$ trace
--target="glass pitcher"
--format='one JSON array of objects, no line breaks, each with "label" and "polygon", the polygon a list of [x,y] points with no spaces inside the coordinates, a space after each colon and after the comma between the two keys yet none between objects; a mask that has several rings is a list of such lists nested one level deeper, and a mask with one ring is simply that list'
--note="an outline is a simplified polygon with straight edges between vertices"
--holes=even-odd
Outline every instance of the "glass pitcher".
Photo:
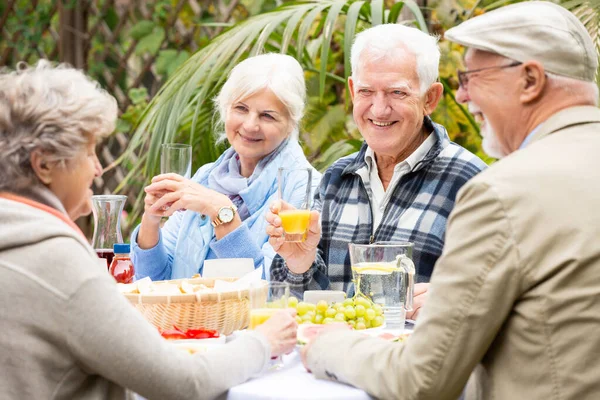
[{"label": "glass pitcher", "polygon": [[413,244],[409,242],[377,242],[373,244],[349,244],[351,267],[357,295],[362,295],[370,299],[375,303],[382,306],[384,313],[386,329],[396,329],[400,330],[404,328],[406,310],[411,312],[413,304],[415,266],[412,260],[412,254]]},{"label": "glass pitcher", "polygon": [[123,243],[121,230],[120,219],[127,197],[123,195],[94,195],[92,198],[92,208],[94,220],[94,229],[92,245],[99,257],[107,260],[107,266],[110,266],[114,255],[113,245],[119,243]]}]

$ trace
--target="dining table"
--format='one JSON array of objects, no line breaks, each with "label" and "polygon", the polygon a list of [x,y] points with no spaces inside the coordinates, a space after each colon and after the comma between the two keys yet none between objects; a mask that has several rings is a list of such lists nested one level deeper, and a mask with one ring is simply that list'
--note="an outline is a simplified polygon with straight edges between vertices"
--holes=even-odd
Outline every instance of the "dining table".
[{"label": "dining table", "polygon": [[276,370],[269,370],[257,377],[234,387],[220,397],[219,400],[281,400],[285,399],[292,400],[326,400],[368,400],[373,398],[364,391],[348,385],[332,381],[318,379],[305,369],[301,361],[299,349],[298,348],[291,353],[283,356],[283,367]]},{"label": "dining table", "polygon": [[[338,382],[318,379],[304,368],[300,355],[300,348],[298,345],[293,352],[283,356],[283,367],[275,370],[268,370],[260,375],[234,387],[220,397],[219,400],[325,400],[365,400],[374,399],[363,390]],[[406,333],[411,334],[414,328],[414,320],[407,320],[404,329],[396,330],[382,329],[370,329],[364,332],[374,336],[387,332],[395,334]],[[238,331],[227,337],[227,341],[234,340],[239,335],[244,334],[245,331]]]}]

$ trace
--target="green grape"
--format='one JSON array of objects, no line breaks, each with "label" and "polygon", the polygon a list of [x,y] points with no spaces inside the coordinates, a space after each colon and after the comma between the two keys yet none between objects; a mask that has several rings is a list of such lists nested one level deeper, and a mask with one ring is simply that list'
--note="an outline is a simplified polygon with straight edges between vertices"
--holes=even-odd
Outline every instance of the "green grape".
[{"label": "green grape", "polygon": [[292,296],[288,298],[288,307],[292,308],[296,308],[296,307],[298,304],[298,299],[296,297]]},{"label": "green grape", "polygon": [[283,308],[283,303],[281,299],[279,299],[267,303],[267,308]]},{"label": "green grape", "polygon": [[310,320],[304,320],[300,323],[303,324],[312,324],[312,321]]},{"label": "green grape", "polygon": [[347,307],[348,306],[350,306],[354,305],[354,302],[352,298],[348,298],[344,300],[342,304]]},{"label": "green grape", "polygon": [[371,309],[367,309],[365,312],[365,320],[370,321],[374,319],[376,315],[375,310]]},{"label": "green grape", "polygon": [[371,321],[366,320],[364,323],[366,328],[368,329],[372,327]]},{"label": "green grape", "polygon": [[347,320],[348,319],[354,319],[356,316],[356,312],[353,306],[347,306],[345,309],[344,314]]},{"label": "green grape", "polygon": [[367,299],[364,297],[360,296],[360,297],[355,298],[354,303],[356,305],[361,305],[366,309],[372,308],[371,307],[371,302]]},{"label": "green grape", "polygon": [[312,303],[306,303],[308,307],[309,310],[312,311],[316,311],[316,305]]},{"label": "green grape", "polygon": [[335,316],[335,320],[343,322],[346,320],[345,316],[343,312],[338,312]]},{"label": "green grape", "polygon": [[324,300],[322,300],[318,302],[316,306],[316,310],[321,312],[323,313],[329,308],[328,303]]},{"label": "green grape", "polygon": [[355,320],[358,325],[359,322],[365,324],[366,322],[365,318],[363,317],[357,317],[356,320]]},{"label": "green grape", "polygon": [[303,322],[302,318],[301,317],[297,315],[295,318],[297,323],[299,324]]},{"label": "green grape", "polygon": [[312,322],[315,317],[316,313],[313,311],[307,311],[302,317],[303,320],[307,320]]},{"label": "green grape", "polygon": [[355,327],[356,330],[362,330],[366,329],[366,327],[365,323],[361,322],[356,322]]},{"label": "green grape", "polygon": [[324,324],[328,324],[336,322],[340,322],[338,321],[337,321],[333,318],[326,317],[328,318],[324,318],[323,323]]},{"label": "green grape", "polygon": [[299,315],[302,316],[308,312],[309,310],[308,303],[303,302],[299,302],[296,307],[298,316]]},{"label": "green grape", "polygon": [[325,313],[325,316],[330,318],[334,318],[336,313],[337,313],[337,310],[333,308],[328,308]]},{"label": "green grape", "polygon": [[375,304],[373,307],[377,316],[381,316],[383,314],[383,310],[381,305],[379,304]]},{"label": "green grape", "polygon": [[352,328],[354,329],[356,324],[357,323],[353,320],[349,320],[348,322],[347,320],[347,324]]},{"label": "green grape", "polygon": [[362,305],[356,305],[355,308],[355,312],[357,317],[363,317],[365,314],[365,307]]},{"label": "green grape", "polygon": [[382,316],[376,316],[371,322],[371,326],[375,328],[383,325],[384,320]]},{"label": "green grape", "polygon": [[313,322],[316,324],[322,324],[324,319],[323,315],[322,314],[319,314],[315,315]]}]

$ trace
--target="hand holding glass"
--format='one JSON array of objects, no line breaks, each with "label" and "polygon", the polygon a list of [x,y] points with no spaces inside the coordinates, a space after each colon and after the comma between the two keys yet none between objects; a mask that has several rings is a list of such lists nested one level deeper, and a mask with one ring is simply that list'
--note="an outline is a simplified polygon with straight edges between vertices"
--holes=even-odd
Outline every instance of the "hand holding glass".
[{"label": "hand holding glass", "polygon": [[305,182],[306,186],[306,190],[302,197],[302,204],[296,209],[279,211],[279,216],[281,219],[284,232],[284,237],[286,242],[305,242],[310,222],[310,206],[312,198],[311,194],[312,176],[312,168],[279,168],[278,173],[278,194],[279,200],[284,201],[284,188],[288,185],[293,185],[299,182]]},{"label": "hand holding glass", "polygon": [[191,179],[192,155],[192,146],[187,144],[167,143],[161,145],[161,174],[170,173],[175,173],[181,175],[187,179]]},{"label": "hand holding glass", "polygon": [[[275,312],[288,307],[288,301],[290,289],[288,283],[284,282],[269,282],[261,281],[255,283],[250,286],[250,316],[249,329],[253,330],[268,320]],[[283,362],[281,356],[272,358],[270,369],[278,369],[283,366]]]}]

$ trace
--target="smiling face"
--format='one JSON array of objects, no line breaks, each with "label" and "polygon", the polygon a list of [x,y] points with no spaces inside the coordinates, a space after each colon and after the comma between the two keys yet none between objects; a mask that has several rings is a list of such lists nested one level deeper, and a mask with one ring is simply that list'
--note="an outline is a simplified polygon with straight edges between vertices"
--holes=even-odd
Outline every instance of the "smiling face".
[{"label": "smiling face", "polygon": [[[467,104],[469,110],[480,125],[480,131],[483,138],[482,147],[487,154],[498,159],[505,156],[516,149],[511,146],[512,138],[524,128],[521,116],[523,111],[519,101],[519,88],[518,84],[519,72],[519,65],[512,68],[497,69],[493,68],[471,74],[466,87],[460,87],[456,94],[457,101]],[[473,70],[498,66],[510,65],[511,61],[501,56],[469,48],[464,59],[467,70]]]},{"label": "smiling face", "polygon": [[424,116],[430,114],[438,103],[432,104],[427,101],[428,95],[421,95],[419,78],[417,72],[416,57],[412,53],[402,49],[398,49],[394,56],[376,60],[371,60],[367,52],[357,74],[348,79],[353,101],[353,116],[359,130],[369,146],[378,156],[389,156],[397,158],[401,161],[413,152],[425,139],[428,133],[422,130]]},{"label": "smiling face", "polygon": [[261,159],[275,150],[289,135],[292,129],[291,122],[286,108],[271,90],[265,89],[248,97],[235,102],[229,108],[225,122],[225,129],[228,141],[239,156],[242,175],[247,177],[251,175],[255,167]]},{"label": "smiling face", "polygon": [[91,188],[94,178],[102,174],[102,168],[95,152],[95,141],[91,141],[74,159],[67,161],[66,167],[56,164],[50,173],[51,177],[48,186],[51,191],[58,197],[67,212],[73,219],[82,215],[89,214],[90,210],[89,203],[92,193]]}]

